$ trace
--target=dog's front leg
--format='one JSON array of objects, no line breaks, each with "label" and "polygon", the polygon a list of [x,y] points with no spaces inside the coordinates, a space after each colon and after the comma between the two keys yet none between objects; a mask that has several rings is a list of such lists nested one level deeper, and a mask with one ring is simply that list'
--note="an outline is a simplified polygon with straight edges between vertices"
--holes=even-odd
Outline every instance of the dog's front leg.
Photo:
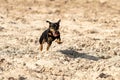
[{"label": "dog's front leg", "polygon": [[59,44],[63,43],[61,42],[61,38],[60,37],[56,39],[56,42]]},{"label": "dog's front leg", "polygon": [[47,46],[47,51],[48,51],[51,45],[51,43],[48,43]]},{"label": "dog's front leg", "polygon": [[48,37],[47,46],[47,51],[48,51],[52,43],[53,39],[50,37]]}]

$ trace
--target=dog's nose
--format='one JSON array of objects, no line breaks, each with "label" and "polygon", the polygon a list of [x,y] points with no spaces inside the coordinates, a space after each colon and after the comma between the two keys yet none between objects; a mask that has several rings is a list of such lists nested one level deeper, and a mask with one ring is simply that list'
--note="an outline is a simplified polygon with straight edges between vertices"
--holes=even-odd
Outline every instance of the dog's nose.
[{"label": "dog's nose", "polygon": [[56,31],[55,34],[59,34],[59,31]]}]

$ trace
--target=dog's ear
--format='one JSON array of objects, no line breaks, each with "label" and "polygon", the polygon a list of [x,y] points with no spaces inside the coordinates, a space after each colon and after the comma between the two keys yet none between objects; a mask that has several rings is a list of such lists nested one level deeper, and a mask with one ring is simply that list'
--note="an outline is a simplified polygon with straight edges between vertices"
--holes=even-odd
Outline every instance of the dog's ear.
[{"label": "dog's ear", "polygon": [[47,20],[46,22],[50,24],[51,24],[51,22]]},{"label": "dog's ear", "polygon": [[61,21],[61,19],[59,19],[57,23],[60,23]]}]

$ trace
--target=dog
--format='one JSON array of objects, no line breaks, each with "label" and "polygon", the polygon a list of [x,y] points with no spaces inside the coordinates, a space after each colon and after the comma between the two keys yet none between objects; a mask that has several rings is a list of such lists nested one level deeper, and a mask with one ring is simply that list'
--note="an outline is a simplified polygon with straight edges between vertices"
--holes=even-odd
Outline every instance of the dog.
[{"label": "dog", "polygon": [[40,47],[40,51],[44,50],[43,49],[43,45],[46,41],[47,43],[47,51],[48,51],[51,45],[54,40],[59,44],[63,43],[61,41],[59,29],[60,24],[61,20],[59,20],[56,22],[51,22],[47,20],[46,22],[49,23],[49,28],[43,32],[39,39]]}]

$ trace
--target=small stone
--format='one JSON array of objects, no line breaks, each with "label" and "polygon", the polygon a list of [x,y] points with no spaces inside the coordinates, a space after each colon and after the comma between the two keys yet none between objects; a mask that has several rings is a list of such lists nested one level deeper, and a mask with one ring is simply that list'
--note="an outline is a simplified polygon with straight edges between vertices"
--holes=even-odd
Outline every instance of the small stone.
[{"label": "small stone", "polygon": [[20,75],[18,80],[26,80],[26,77],[21,76]]},{"label": "small stone", "polygon": [[82,44],[82,47],[85,47],[85,44]]},{"label": "small stone", "polygon": [[33,42],[33,39],[30,39],[30,42]]},{"label": "small stone", "polygon": [[1,32],[4,28],[5,27],[1,27],[0,25],[0,30]]},{"label": "small stone", "polygon": [[26,63],[23,63],[23,66],[26,66]]},{"label": "small stone", "polygon": [[5,48],[9,48],[9,46],[5,46]]},{"label": "small stone", "polygon": [[13,77],[9,77],[8,80],[18,80]]},{"label": "small stone", "polygon": [[113,51],[109,51],[108,53],[112,55],[117,55],[117,52]]},{"label": "small stone", "polygon": [[1,62],[3,63],[5,60],[3,57],[0,61]]},{"label": "small stone", "polygon": [[104,74],[106,73],[102,73],[98,76],[101,78],[106,78],[110,76],[111,75]]}]

